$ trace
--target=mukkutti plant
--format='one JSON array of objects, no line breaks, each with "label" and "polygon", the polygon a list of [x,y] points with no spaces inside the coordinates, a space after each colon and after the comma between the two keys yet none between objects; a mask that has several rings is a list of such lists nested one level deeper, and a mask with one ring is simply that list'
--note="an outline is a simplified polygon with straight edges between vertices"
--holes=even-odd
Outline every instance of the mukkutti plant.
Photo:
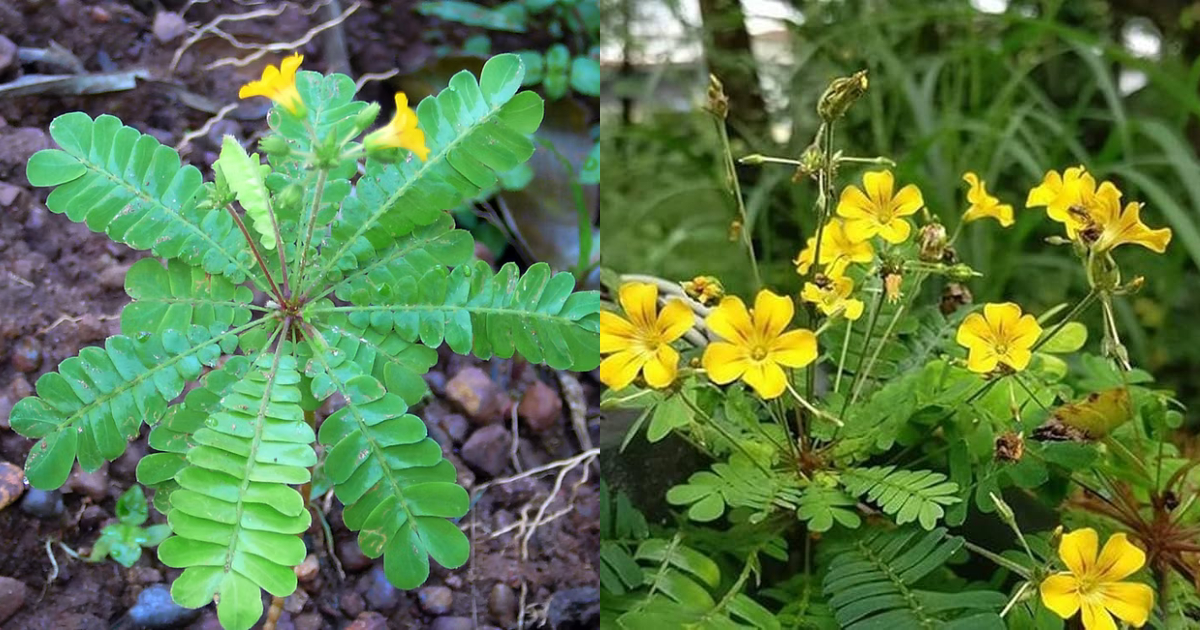
[{"label": "mukkutti plant", "polygon": [[[483,358],[520,356],[558,369],[589,370],[598,365],[598,297],[595,292],[574,292],[575,278],[537,263],[522,273],[511,263],[496,272],[473,256],[473,242],[445,213],[529,158],[544,109],[541,97],[520,88],[525,68],[516,55],[500,55],[487,62],[478,81],[466,70],[451,78],[449,87],[412,110],[400,93],[394,120],[357,142],[381,108],[355,100],[355,83],[345,75],[296,71],[302,58],[293,55],[241,90],[241,97],[268,96],[277,103],[267,116],[271,131],[259,144],[267,164],[226,136],[210,183],[169,148],[108,115],[65,114],[51,123],[50,133],[61,148],[41,151],[29,159],[28,178],[36,186],[55,186],[46,203],[51,210],[155,256],[132,265],[125,281],[132,302],[121,312],[121,333],[65,362],[36,382],[37,396],[19,401],[10,414],[13,429],[38,441],[26,461],[27,478],[38,489],[62,486],[76,460],[88,472],[119,456],[147,423],[152,453],[139,462],[137,480],[155,490],[154,506],[166,514],[172,533],[157,550],[162,563],[185,570],[172,586],[174,600],[193,609],[214,600],[225,628],[248,629],[263,613],[260,589],[282,599],[297,589],[293,568],[307,556],[302,536],[312,521],[307,507],[314,469],[319,463],[344,506],[344,520],[369,558],[383,557],[387,578],[399,588],[415,588],[428,577],[430,558],[451,569],[468,559],[469,542],[454,521],[468,511],[468,496],[420,419],[406,412],[427,393],[422,376],[436,361],[438,346]],[[346,402],[317,429],[314,411],[335,392]],[[268,294],[265,306],[254,305],[252,286]],[[189,381],[200,384],[176,402]]]}]

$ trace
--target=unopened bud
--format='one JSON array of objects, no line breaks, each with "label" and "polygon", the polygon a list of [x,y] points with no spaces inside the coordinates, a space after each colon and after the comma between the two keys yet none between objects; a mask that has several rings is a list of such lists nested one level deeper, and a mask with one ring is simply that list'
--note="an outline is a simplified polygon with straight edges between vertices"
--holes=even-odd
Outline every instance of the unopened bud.
[{"label": "unopened bud", "polygon": [[760,154],[753,154],[742,157],[737,161],[744,165],[760,165],[765,162],[765,158]]},{"label": "unopened bud", "polygon": [[901,289],[903,281],[903,276],[898,273],[886,273],[883,278],[886,299],[891,303],[898,302],[903,296]]},{"label": "unopened bud", "polygon": [[825,122],[832,122],[842,117],[851,105],[863,95],[868,87],[867,70],[861,70],[848,77],[841,77],[834,80],[826,90],[818,102],[817,112]]},{"label": "unopened bud", "polygon": [[917,240],[919,249],[918,254],[920,260],[933,263],[942,261],[947,245],[947,231],[943,225],[935,222],[925,225],[920,229]]},{"label": "unopened bud", "polygon": [[372,102],[357,114],[354,121],[354,126],[356,134],[364,131],[372,125],[376,119],[380,111],[381,107],[378,103]]},{"label": "unopened bud", "polygon": [[996,508],[997,513],[1003,521],[1011,524],[1015,523],[1015,515],[1011,507],[995,493],[989,491],[989,496],[992,500]]},{"label": "unopened bud", "polygon": [[723,85],[719,79],[714,75],[710,74],[709,79],[709,84],[707,90],[707,100],[706,109],[721,119],[725,119],[728,114],[729,104],[729,100],[723,89]]},{"label": "unopened bud", "polygon": [[743,226],[742,221],[735,219],[730,224],[728,230],[728,237],[731,242],[735,242],[741,238]]},{"label": "unopened bud", "polygon": [[981,275],[969,266],[963,263],[960,263],[946,267],[946,275],[951,281],[960,282],[965,282],[973,278]]},{"label": "unopened bud", "polygon": [[274,133],[263,138],[259,142],[259,148],[266,154],[275,157],[285,157],[291,152],[291,145],[282,137]]},{"label": "unopened bud", "polygon": [[718,278],[711,276],[698,276],[691,280],[682,282],[681,286],[686,294],[699,302],[703,305],[707,305],[715,302],[725,295],[723,285]]},{"label": "unopened bud", "polygon": [[817,175],[825,165],[824,154],[815,142],[807,147],[800,157],[801,164],[798,166],[796,172],[793,177],[793,182],[797,182],[806,177],[816,177]]}]

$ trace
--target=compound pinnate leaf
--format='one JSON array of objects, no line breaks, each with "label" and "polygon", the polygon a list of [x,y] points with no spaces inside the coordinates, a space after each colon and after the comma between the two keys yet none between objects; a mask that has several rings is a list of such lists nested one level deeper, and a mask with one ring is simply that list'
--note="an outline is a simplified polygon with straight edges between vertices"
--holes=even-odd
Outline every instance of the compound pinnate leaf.
[{"label": "compound pinnate leaf", "polygon": [[126,276],[126,291],[134,300],[121,312],[121,327],[124,334],[135,335],[141,332],[161,333],[168,329],[187,330],[194,324],[207,328],[217,325],[227,327],[246,324],[251,318],[250,304],[254,295],[248,287],[235,285],[224,278],[210,276],[200,269],[176,260],[167,261],[166,266],[154,259],[141,259],[130,268]]},{"label": "compound pinnate leaf", "polygon": [[264,248],[272,251],[277,247],[276,234],[273,225],[269,196],[262,172],[262,166],[257,153],[250,156],[233,136],[227,135],[223,138],[220,156],[213,166],[220,171],[258,233]]},{"label": "compound pinnate leaf", "polygon": [[43,149],[32,157],[26,174],[35,186],[58,186],[47,198],[47,207],[53,212],[66,214],[72,221],[84,222],[94,231],[107,233],[112,239],[166,258],[177,258],[212,273],[226,275],[235,283],[256,276],[250,265],[250,253],[244,240],[225,211],[201,206],[205,196],[201,172],[193,166],[182,166],[177,152],[107,114],[94,119],[80,111],[58,116],[50,125],[50,134],[62,149]]},{"label": "compound pinnate leaf", "polygon": [[61,362],[58,372],[45,373],[36,383],[37,396],[24,398],[13,407],[10,418],[13,429],[24,436],[41,439],[30,452],[26,466],[26,474],[31,484],[42,489],[56,489],[64,483],[76,458],[85,471],[95,471],[106,460],[116,459],[124,452],[128,442],[137,436],[143,421],[154,422],[164,413],[167,402],[180,394],[186,381],[198,378],[204,366],[215,366],[220,354],[220,343],[255,324],[248,325],[213,336],[208,330],[194,325],[186,335],[172,329],[165,334],[140,333],[135,337],[120,335],[108,338],[103,347],[84,348],[79,355]]},{"label": "compound pinnate leaf", "polygon": [[186,569],[171,590],[177,604],[197,608],[218,597],[218,617],[226,629],[247,629],[263,614],[259,589],[281,598],[293,593],[297,583],[293,568],[305,559],[307,550],[300,536],[312,522],[298,492],[288,484],[306,483],[317,460],[311,444],[315,437],[300,408],[300,378],[295,358],[278,353],[273,357],[260,355],[244,379],[235,382],[202,427],[191,436],[196,445],[186,452],[187,465],[174,476],[179,487],[171,493],[168,519],[173,535],[161,544],[158,555],[165,565]]}]

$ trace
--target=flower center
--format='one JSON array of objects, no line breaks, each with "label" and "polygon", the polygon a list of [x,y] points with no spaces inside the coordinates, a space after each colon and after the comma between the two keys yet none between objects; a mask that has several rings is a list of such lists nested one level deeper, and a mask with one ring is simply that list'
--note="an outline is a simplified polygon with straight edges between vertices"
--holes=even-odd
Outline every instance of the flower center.
[{"label": "flower center", "polygon": [[762,345],[754,345],[751,350],[751,359],[755,361],[763,361],[768,355],[768,351],[766,347]]}]

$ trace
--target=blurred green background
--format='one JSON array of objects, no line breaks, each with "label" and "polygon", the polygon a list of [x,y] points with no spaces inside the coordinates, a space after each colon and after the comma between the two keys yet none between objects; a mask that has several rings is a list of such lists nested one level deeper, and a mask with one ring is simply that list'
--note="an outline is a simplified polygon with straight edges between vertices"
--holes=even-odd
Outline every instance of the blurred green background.
[{"label": "blurred green background", "polygon": [[[1200,393],[1200,289],[1200,92],[1200,1],[807,0],[603,0],[601,155],[607,166],[601,194],[603,265],[621,272],[652,273],[679,280],[701,273],[720,275],[733,292],[749,292],[745,252],[728,235],[737,209],[723,182],[719,141],[712,117],[701,109],[709,71],[720,76],[732,101],[729,122],[734,157],[755,153],[796,158],[811,141],[818,124],[815,102],[831,79],[867,68],[871,89],[838,125],[835,143],[849,155],[886,155],[897,159],[896,180],[919,184],[929,209],[953,230],[966,204],[962,172],[976,171],[994,194],[1017,209],[1017,225],[1005,230],[990,220],[970,225],[957,245],[962,259],[986,275],[970,284],[977,302],[1014,299],[1035,313],[1086,294],[1083,272],[1069,251],[1046,244],[1043,238],[1061,231],[1041,210],[1024,209],[1025,195],[1050,170],[1084,163],[1098,178],[1113,179],[1128,199],[1146,202],[1143,218],[1151,227],[1170,226],[1175,234],[1166,256],[1127,246],[1115,254],[1127,278],[1144,274],[1147,284],[1139,295],[1118,300],[1118,320],[1135,364],[1151,370],[1186,403],[1196,403]],[[793,184],[790,166],[738,167],[766,284],[795,294],[801,286],[791,261],[814,228],[815,186],[808,180]],[[862,170],[845,168],[837,187],[858,181]],[[1094,333],[1099,331],[1099,310],[1084,318]]]}]

